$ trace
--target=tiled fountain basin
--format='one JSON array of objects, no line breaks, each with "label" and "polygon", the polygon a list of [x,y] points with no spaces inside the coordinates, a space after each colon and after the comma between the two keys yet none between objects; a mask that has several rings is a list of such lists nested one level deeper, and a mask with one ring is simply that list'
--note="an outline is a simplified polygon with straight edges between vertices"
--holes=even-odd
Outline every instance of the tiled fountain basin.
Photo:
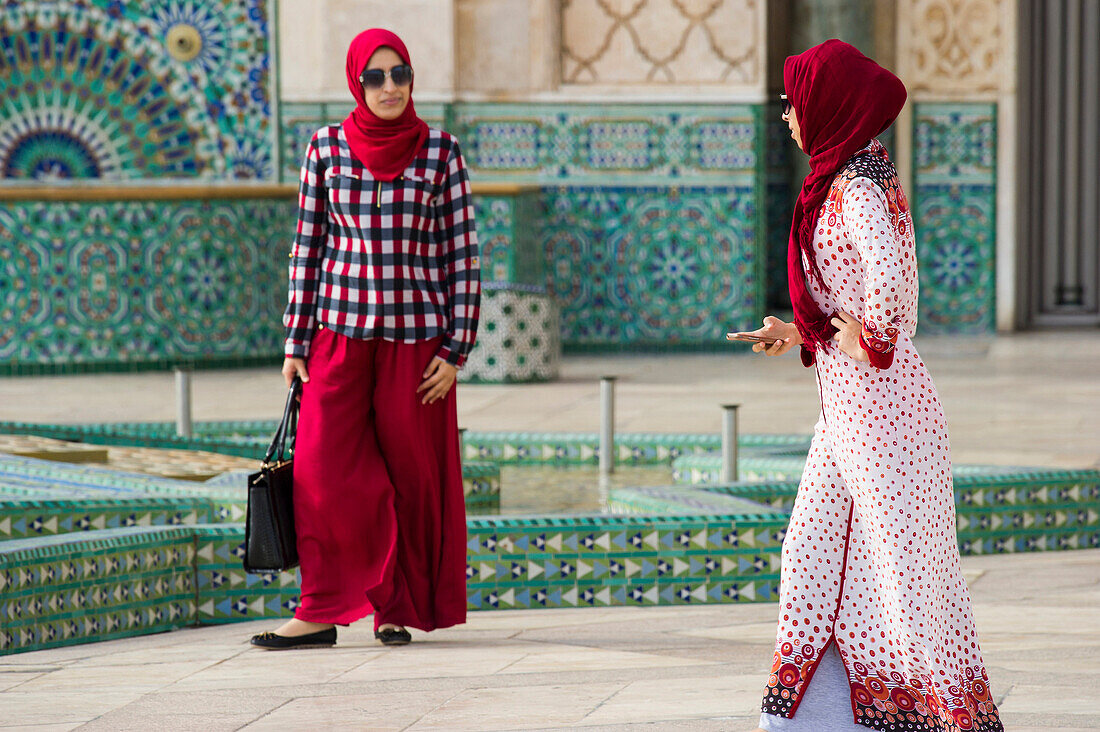
[{"label": "tiled fountain basin", "polygon": [[[469,609],[763,601],[775,600],[779,569],[779,551],[807,440],[805,436],[749,436],[741,441],[741,473],[761,479],[730,484],[673,484],[670,471],[687,463],[703,477],[719,463],[717,435],[618,435],[619,476],[651,466],[669,476],[665,485],[617,482],[597,488],[604,511],[538,515],[469,516],[467,566]],[[20,527],[49,525],[68,532],[0,543],[0,628],[0,654],[203,623],[218,623],[290,615],[298,598],[294,574],[248,575],[240,568],[242,503],[232,487],[233,474],[206,484],[162,479],[97,467],[8,458],[0,461],[0,502],[71,500],[73,521],[22,521]],[[956,467],[960,549],[965,553],[1051,550],[1100,545],[1100,472]],[[590,470],[597,458],[595,434],[466,433],[464,445],[472,480],[486,480],[510,470],[551,469]],[[67,427],[63,436],[44,428],[49,436],[109,444],[152,443],[209,450],[212,443],[232,445],[243,456],[263,446],[271,423],[198,424],[197,439],[183,442],[164,425]],[[119,528],[80,525],[77,514],[86,516],[105,492],[145,511],[119,516]],[[60,570],[69,574],[64,589],[42,579]],[[190,603],[176,596],[189,591]]]}]

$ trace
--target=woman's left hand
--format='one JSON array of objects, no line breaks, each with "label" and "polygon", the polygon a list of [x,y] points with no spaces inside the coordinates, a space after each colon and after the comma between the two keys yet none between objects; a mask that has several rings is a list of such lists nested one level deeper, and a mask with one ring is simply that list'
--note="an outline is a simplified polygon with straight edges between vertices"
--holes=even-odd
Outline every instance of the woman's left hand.
[{"label": "woman's left hand", "polygon": [[832,339],[838,344],[841,351],[857,361],[870,362],[870,357],[860,344],[860,337],[862,333],[862,325],[860,321],[850,314],[844,311],[840,311],[837,317],[833,317],[830,323],[839,330]]},{"label": "woman's left hand", "polygon": [[435,357],[423,374],[424,380],[417,389],[417,393],[425,392],[421,404],[430,404],[445,397],[455,382],[457,375],[457,368],[441,358]]}]

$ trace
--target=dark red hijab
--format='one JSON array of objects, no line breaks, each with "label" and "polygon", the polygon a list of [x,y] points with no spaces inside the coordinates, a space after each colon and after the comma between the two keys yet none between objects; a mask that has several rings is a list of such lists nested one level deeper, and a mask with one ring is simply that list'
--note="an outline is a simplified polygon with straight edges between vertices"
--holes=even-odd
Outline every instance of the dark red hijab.
[{"label": "dark red hijab", "polygon": [[805,252],[812,268],[811,275],[824,287],[812,250],[812,241],[819,210],[839,169],[856,153],[892,124],[906,101],[906,89],[897,77],[868,58],[852,45],[834,38],[786,60],[784,66],[784,87],[797,117],[804,150],[810,157],[810,172],[804,180],[794,211],[788,250],[788,278],[795,323],[803,339],[805,348],[811,352],[834,336],[836,329],[828,322],[832,314],[824,314],[813,300],[807,287],[800,253]]},{"label": "dark red hijab", "polygon": [[354,157],[367,168],[376,179],[391,181],[397,178],[413,160],[428,136],[428,126],[416,113],[411,97],[401,116],[391,121],[383,120],[370,111],[367,106],[359,76],[366,67],[372,55],[381,47],[388,47],[394,50],[406,64],[411,64],[407,48],[397,35],[385,29],[369,29],[356,36],[348,50],[346,66],[347,82],[358,105],[343,122],[343,129]]}]

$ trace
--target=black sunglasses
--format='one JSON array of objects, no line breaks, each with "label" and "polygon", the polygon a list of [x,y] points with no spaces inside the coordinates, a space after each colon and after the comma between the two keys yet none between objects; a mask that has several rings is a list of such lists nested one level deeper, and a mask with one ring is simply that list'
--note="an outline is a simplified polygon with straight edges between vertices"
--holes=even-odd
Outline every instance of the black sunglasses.
[{"label": "black sunglasses", "polygon": [[789,115],[792,108],[792,105],[786,94],[781,94],[780,99],[782,106],[782,115],[785,116]]},{"label": "black sunglasses", "polygon": [[359,77],[360,82],[367,88],[377,89],[384,86],[386,78],[391,78],[395,86],[401,87],[411,84],[413,77],[413,68],[409,65],[396,65],[387,72],[380,69],[367,69],[362,72]]}]

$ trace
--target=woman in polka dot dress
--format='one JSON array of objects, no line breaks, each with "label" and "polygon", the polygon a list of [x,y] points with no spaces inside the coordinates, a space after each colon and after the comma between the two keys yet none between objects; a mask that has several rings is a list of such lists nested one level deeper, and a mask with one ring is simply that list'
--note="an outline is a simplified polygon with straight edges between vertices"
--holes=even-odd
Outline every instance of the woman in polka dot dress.
[{"label": "woman in polka dot dress", "polygon": [[976,638],[969,594],[960,570],[946,423],[933,382],[910,340],[916,328],[918,281],[912,218],[887,151],[874,137],[886,129],[899,114],[907,94],[900,80],[844,42],[832,40],[785,61],[785,118],[797,143],[810,157],[810,169],[796,205],[788,254],[793,324],[769,316],[754,334],[770,339],[753,350],[776,357],[799,345],[804,363],[816,369],[822,409],[782,550],[781,603],[777,641],[759,725],[770,732],[800,730],[1003,731]]}]

